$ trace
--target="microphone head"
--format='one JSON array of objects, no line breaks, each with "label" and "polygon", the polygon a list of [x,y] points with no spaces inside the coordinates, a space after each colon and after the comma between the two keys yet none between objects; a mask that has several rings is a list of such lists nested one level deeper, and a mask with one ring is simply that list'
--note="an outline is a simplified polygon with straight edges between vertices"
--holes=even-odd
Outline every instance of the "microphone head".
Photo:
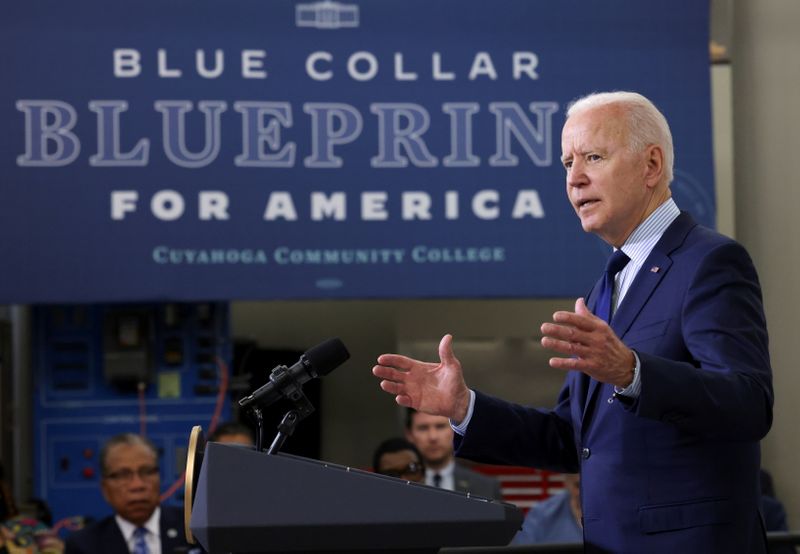
[{"label": "microphone head", "polygon": [[303,356],[311,370],[317,376],[324,376],[349,359],[350,355],[347,349],[340,339],[334,338],[325,341],[309,349]]}]

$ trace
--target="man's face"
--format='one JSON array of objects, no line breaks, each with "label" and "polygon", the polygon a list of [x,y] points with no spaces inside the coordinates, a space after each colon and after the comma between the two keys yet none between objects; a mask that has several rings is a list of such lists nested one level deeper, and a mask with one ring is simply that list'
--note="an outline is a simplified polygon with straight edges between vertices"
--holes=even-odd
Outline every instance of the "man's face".
[{"label": "man's face", "polygon": [[138,526],[143,524],[148,520],[159,503],[160,480],[156,457],[146,446],[138,444],[119,444],[111,448],[108,452],[105,471],[101,484],[101,488],[104,498],[121,517]]},{"label": "man's face", "polygon": [[230,444],[237,444],[247,446],[253,446],[253,441],[250,436],[242,433],[235,433],[223,435],[217,438],[216,442]]},{"label": "man's face", "polygon": [[408,440],[417,446],[427,464],[433,466],[438,466],[448,462],[453,455],[453,432],[447,417],[441,416],[435,416],[417,412],[412,415],[411,427],[406,432]]},{"label": "man's face", "polygon": [[648,209],[653,206],[655,188],[658,184],[652,176],[652,167],[648,168],[648,161],[652,156],[652,145],[640,153],[632,153],[628,147],[628,131],[621,106],[610,105],[587,109],[569,117],[562,131],[562,162],[567,172],[566,185],[568,197],[580,220],[584,231],[595,233],[608,243],[618,247],[622,245],[629,235],[649,214]]},{"label": "man's face", "polygon": [[393,476],[411,481],[420,482],[424,482],[424,471],[421,462],[414,451],[410,450],[400,450],[400,451],[384,453],[380,458],[376,472],[380,474]]}]

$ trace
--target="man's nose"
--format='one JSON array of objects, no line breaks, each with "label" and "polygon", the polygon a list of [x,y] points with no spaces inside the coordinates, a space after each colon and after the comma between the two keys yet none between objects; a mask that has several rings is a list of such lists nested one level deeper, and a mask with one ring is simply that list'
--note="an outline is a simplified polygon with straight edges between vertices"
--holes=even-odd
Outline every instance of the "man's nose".
[{"label": "man's nose", "polygon": [[588,178],[585,172],[585,167],[580,161],[576,160],[572,164],[569,171],[567,173],[567,185],[571,187],[578,187],[587,184]]},{"label": "man's nose", "polygon": [[147,485],[147,481],[142,476],[135,472],[134,473],[130,482],[130,488],[136,488],[136,489],[144,487]]}]

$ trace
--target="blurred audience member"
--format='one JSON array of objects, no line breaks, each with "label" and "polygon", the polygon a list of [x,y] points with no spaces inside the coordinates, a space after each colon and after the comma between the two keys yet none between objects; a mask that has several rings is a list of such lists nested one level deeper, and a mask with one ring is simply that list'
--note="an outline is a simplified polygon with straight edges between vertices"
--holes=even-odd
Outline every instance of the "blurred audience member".
[{"label": "blurred audience member", "polygon": [[392,438],[384,441],[377,447],[373,456],[373,469],[377,473],[420,483],[424,483],[425,470],[421,454],[413,444],[403,438]]},{"label": "blurred audience member", "polygon": [[6,481],[3,466],[0,462],[0,554],[62,554],[64,550],[64,544],[50,528],[41,521],[20,514],[10,488]]},{"label": "blurred audience member", "polygon": [[448,417],[431,415],[407,407],[406,418],[406,438],[418,447],[426,467],[425,483],[429,485],[451,490],[465,492],[491,499],[502,499],[501,485],[499,481],[466,468],[456,462],[453,449],[453,432]]},{"label": "blurred audience member", "polygon": [[565,490],[555,494],[531,508],[525,518],[521,529],[512,540],[511,545],[525,545],[543,543],[583,543],[583,534],[581,524],[580,479],[578,474],[566,474],[565,479]]},{"label": "blurred audience member", "polygon": [[103,447],[100,454],[102,494],[114,511],[114,515],[104,518],[67,537],[66,544],[66,554],[171,554],[175,552],[187,552],[189,548],[184,535],[183,512],[180,508],[160,507],[160,480],[157,449],[149,440],[139,435],[129,433],[113,436]]},{"label": "blurred audience member", "polygon": [[[783,505],[776,495],[771,475],[766,470],[760,469],[760,483],[761,489],[760,508],[764,521],[766,531],[780,531],[784,532],[788,531],[787,516]],[[796,554],[796,547],[789,545],[782,545],[780,546],[770,546],[769,551],[770,554]]]},{"label": "blurred audience member", "polygon": [[208,441],[214,442],[235,444],[239,444],[247,446],[254,446],[254,441],[253,434],[250,428],[236,421],[231,421],[220,424],[209,436]]}]

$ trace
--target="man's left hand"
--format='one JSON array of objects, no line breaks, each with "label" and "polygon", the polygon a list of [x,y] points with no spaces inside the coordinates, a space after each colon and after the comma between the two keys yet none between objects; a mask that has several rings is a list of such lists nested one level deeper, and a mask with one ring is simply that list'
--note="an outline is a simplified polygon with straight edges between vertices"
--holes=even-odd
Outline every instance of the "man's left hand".
[{"label": "man's left hand", "polygon": [[633,379],[633,370],[635,363],[635,357],[632,350],[625,346],[608,324],[590,312],[586,306],[583,298],[579,298],[575,305],[575,312],[559,311],[553,314],[553,323],[545,323],[541,325],[542,338],[541,343],[543,347],[563,354],[569,357],[554,357],[549,360],[550,367],[561,369],[581,371],[598,381],[624,388],[630,385]]}]

